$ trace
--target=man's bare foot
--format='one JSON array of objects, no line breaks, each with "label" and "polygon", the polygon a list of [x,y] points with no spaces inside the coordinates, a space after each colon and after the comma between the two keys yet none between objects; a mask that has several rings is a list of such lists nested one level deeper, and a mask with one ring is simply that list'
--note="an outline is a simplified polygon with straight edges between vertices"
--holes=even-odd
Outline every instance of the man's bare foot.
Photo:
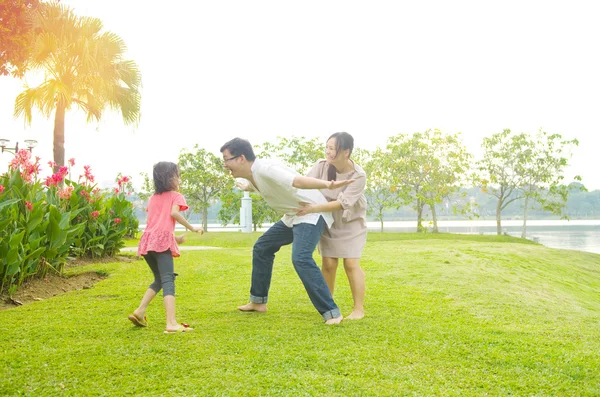
[{"label": "man's bare foot", "polygon": [[256,311],[257,312],[266,312],[267,310],[267,305],[265,304],[256,303],[252,302],[250,302],[245,305],[239,306],[238,305],[238,310],[246,312]]},{"label": "man's bare foot", "polygon": [[363,318],[364,316],[364,311],[357,311],[355,310],[348,316],[343,319],[346,320],[359,320]]},{"label": "man's bare foot", "polygon": [[340,324],[343,318],[341,315],[339,317],[333,318],[326,321],[325,324],[330,325]]}]

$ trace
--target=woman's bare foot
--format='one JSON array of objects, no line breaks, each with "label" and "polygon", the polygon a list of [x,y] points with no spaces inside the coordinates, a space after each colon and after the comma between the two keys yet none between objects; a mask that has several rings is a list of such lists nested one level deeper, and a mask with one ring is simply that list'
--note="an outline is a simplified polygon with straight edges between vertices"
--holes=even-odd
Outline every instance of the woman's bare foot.
[{"label": "woman's bare foot", "polygon": [[239,306],[238,305],[238,310],[246,312],[256,311],[257,312],[266,312],[267,310],[267,305],[265,304],[256,303],[252,302],[250,302],[245,305]]},{"label": "woman's bare foot", "polygon": [[326,321],[325,324],[330,325],[340,324],[343,319],[344,318],[340,315],[339,317],[333,318]]},{"label": "woman's bare foot", "polygon": [[354,310],[350,315],[344,318],[344,320],[359,320],[363,318],[364,316],[364,311],[362,311]]}]

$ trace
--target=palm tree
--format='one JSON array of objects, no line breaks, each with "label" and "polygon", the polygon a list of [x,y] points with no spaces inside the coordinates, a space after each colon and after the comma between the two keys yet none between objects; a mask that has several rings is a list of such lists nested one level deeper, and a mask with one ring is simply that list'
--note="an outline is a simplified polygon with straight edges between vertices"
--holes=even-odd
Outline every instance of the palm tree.
[{"label": "palm tree", "polygon": [[136,124],[140,117],[140,99],[141,75],[135,62],[123,59],[126,47],[122,39],[112,32],[102,32],[103,25],[100,19],[89,17],[79,17],[67,6],[55,2],[43,6],[34,14],[32,23],[35,36],[30,65],[31,69],[44,70],[45,81],[36,87],[28,87],[16,98],[14,112],[15,118],[23,115],[26,123],[30,124],[32,119],[32,109],[37,107],[47,118],[55,111],[54,136],[54,161],[59,167],[65,164],[64,151],[65,113],[75,106],[86,112],[87,121],[99,121],[105,109],[120,110],[125,124]]}]

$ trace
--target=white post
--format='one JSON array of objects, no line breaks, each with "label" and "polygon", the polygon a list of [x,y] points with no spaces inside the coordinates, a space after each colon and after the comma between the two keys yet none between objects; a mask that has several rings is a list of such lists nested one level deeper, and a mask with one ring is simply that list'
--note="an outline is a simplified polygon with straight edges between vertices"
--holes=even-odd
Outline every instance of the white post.
[{"label": "white post", "polygon": [[247,233],[252,232],[252,225],[253,227],[252,218],[252,199],[249,194],[249,192],[244,192],[244,195],[241,200],[242,201],[241,205],[240,214],[240,225],[242,228],[242,232]]}]

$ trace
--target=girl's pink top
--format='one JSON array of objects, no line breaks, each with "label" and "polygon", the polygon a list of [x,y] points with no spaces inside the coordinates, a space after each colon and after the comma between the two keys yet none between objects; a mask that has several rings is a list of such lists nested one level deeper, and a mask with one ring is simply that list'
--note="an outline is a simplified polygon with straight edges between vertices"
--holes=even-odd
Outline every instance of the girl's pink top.
[{"label": "girl's pink top", "polygon": [[170,191],[159,194],[154,194],[149,200],[147,210],[148,214],[146,227],[138,246],[138,256],[145,255],[148,251],[163,252],[170,249],[173,257],[179,257],[180,255],[177,243],[174,234],[176,220],[171,215],[171,209],[174,204],[179,205],[180,212],[188,209],[185,199],[182,194],[175,191]]}]

